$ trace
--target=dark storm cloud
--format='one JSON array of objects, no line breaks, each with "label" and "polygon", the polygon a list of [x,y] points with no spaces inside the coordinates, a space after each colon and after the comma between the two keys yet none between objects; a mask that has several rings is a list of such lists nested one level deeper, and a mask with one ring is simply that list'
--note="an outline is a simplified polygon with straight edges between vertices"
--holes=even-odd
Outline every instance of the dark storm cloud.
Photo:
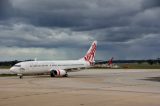
[{"label": "dark storm cloud", "polygon": [[126,0],[112,1],[114,0],[93,0],[92,2],[89,0],[79,0],[81,1],[73,0],[33,0],[2,0],[0,9],[2,14],[1,13],[1,17],[5,17],[8,16],[12,17],[13,21],[20,21],[24,23],[31,24],[36,25],[34,26],[54,27],[67,28],[71,28],[72,30],[81,31],[85,31],[97,29],[116,27],[130,26],[133,17],[140,13],[142,8],[147,8],[152,7],[160,5],[159,4],[158,0],[143,0],[141,3],[141,0],[130,1]]},{"label": "dark storm cloud", "polygon": [[2,0],[6,2],[2,3],[3,10],[8,10],[8,8],[13,11],[7,12],[3,12],[6,13],[1,15],[4,16],[6,14],[10,15],[13,19],[12,21],[21,21],[24,23],[32,24],[36,26],[52,27],[69,28],[76,31],[86,31],[90,30],[114,27],[121,26],[125,26],[129,25],[132,17],[133,16],[138,12],[140,8],[139,1],[141,0],[135,0],[134,2],[130,1],[122,0],[116,1],[116,2],[112,0],[93,0],[92,2],[89,0],[79,0],[81,1],[75,0],[34,0],[36,1],[30,0]]},{"label": "dark storm cloud", "polygon": [[[159,9],[160,1],[158,0],[1,0],[0,7],[0,45],[4,47],[9,47],[30,48],[34,47],[43,48],[70,48],[83,47],[88,48],[88,43],[94,40],[99,40],[99,49],[101,53],[101,56],[104,56],[106,50],[108,51],[107,56],[112,56],[112,54],[117,57],[125,58],[125,56],[130,57],[136,57],[134,54],[134,56],[125,54],[124,51],[129,54],[135,51],[140,54],[137,57],[141,57],[141,52],[144,56],[149,56],[149,51],[152,50],[152,52],[157,51],[154,55],[160,54],[158,49],[160,32],[160,24],[159,20],[160,14],[160,7]],[[154,44],[154,48],[150,46]],[[142,52],[145,51],[145,53]]]},{"label": "dark storm cloud", "polygon": [[114,26],[124,26],[129,24],[130,18],[132,16],[139,10],[139,5],[135,3],[140,0],[136,0],[133,4],[129,4],[124,0],[117,1],[115,2],[111,0],[93,0],[92,2],[89,0],[79,0],[81,1],[73,0],[39,0],[35,1],[31,0],[13,0],[11,1],[15,11],[17,11],[15,13],[18,18],[22,18],[31,24],[33,24],[37,26],[58,27],[72,28],[72,30],[89,30]]},{"label": "dark storm cloud", "polygon": [[0,20],[3,19],[4,20],[8,18],[13,15],[13,11],[11,2],[8,0],[0,0]]},{"label": "dark storm cloud", "polygon": [[116,27],[108,29],[104,29],[99,32],[99,31],[100,30],[91,32],[91,35],[95,36],[95,37],[97,40],[105,42],[105,41],[108,42],[114,42],[112,43],[116,42],[114,43],[118,42],[122,42],[121,43],[136,39],[138,39],[142,38],[147,35],[150,34],[154,33],[155,34],[159,34],[160,32],[159,27],[152,27],[136,26],[127,26],[125,27]]},{"label": "dark storm cloud", "polygon": [[143,0],[142,5],[142,6],[144,9],[155,8],[160,7],[160,0]]},{"label": "dark storm cloud", "polygon": [[[16,21],[15,23],[18,21],[23,23],[35,25],[35,26],[48,27],[70,28],[71,30],[78,31],[87,31],[101,29],[106,29],[105,34],[103,33],[99,33],[100,35],[108,37],[108,39],[115,41],[118,40],[118,41],[124,39],[124,42],[125,40],[134,38],[136,38],[131,36],[136,35],[137,35],[141,36],[141,34],[139,35],[139,30],[137,34],[137,30],[136,28],[134,32],[132,28],[133,27],[138,27],[133,25],[134,22],[141,25],[144,25],[141,29],[143,29],[145,25],[153,25],[158,24],[157,21],[158,20],[154,21],[156,17],[151,17],[153,16],[148,13],[141,13],[142,8],[158,6],[158,0],[143,0],[141,3],[141,0],[130,1],[126,0],[112,1],[114,0],[93,0],[92,2],[89,0],[79,0],[81,1],[73,0],[34,0],[36,1],[30,0],[2,0],[2,4],[1,2],[3,12],[2,17],[6,14],[14,16],[11,21]],[[122,29],[119,31],[113,31],[114,27],[119,27]],[[16,12],[7,12],[8,8],[13,10],[14,11]],[[115,37],[109,37],[112,36],[117,36],[117,38]],[[124,28],[127,27],[128,29]],[[131,32],[130,30],[131,27]]]},{"label": "dark storm cloud", "polygon": [[[90,37],[85,34],[79,32],[79,33],[72,32],[71,30],[65,29],[55,29],[43,28],[38,28],[34,26],[30,25],[16,24],[18,25],[13,25],[12,27],[8,27],[0,26],[0,33],[1,31],[0,38],[0,44],[1,46],[14,47],[14,46],[21,47],[29,47],[27,48],[35,47],[50,48],[54,48],[63,47],[70,48],[78,46],[86,46],[84,42],[92,38]],[[80,38],[76,36],[81,36]]]}]

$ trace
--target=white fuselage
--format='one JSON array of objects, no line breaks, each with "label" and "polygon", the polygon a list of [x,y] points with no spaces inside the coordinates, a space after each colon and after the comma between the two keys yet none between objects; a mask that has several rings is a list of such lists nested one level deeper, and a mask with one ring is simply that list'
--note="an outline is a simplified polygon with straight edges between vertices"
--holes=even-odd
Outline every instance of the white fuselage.
[{"label": "white fuselage", "polygon": [[94,64],[95,61],[94,61],[96,50],[97,45],[97,41],[94,41],[90,47],[88,51],[84,57],[78,60],[71,60],[55,61],[34,61],[22,62],[15,64],[12,68],[11,66],[10,71],[20,76],[21,79],[22,77],[22,75],[25,74],[37,74],[46,73],[50,73],[51,77],[58,76],[62,76],[66,77],[68,76],[67,72],[70,70],[74,70],[76,69],[89,67],[93,64]]},{"label": "white fuselage", "polygon": [[52,70],[62,69],[63,70],[78,68],[90,67],[89,66],[91,65],[87,62],[82,60],[67,60],[65,61],[35,61],[21,62],[17,64],[10,69],[13,73],[18,74],[32,74],[41,73],[45,73],[49,72],[48,73]]}]

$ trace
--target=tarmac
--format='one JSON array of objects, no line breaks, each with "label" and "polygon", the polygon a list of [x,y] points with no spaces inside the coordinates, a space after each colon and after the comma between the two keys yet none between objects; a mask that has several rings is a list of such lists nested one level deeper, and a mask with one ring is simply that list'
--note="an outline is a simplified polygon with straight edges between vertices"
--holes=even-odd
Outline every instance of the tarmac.
[{"label": "tarmac", "polygon": [[[87,69],[82,71],[70,73],[68,78],[64,78],[60,77],[52,78],[48,75],[30,76],[24,76],[23,79],[20,79],[16,76],[0,77],[0,106],[160,106],[160,69],[143,69],[145,70],[137,69],[129,69],[131,70],[123,69]],[[0,71],[1,73],[1,68]]]}]

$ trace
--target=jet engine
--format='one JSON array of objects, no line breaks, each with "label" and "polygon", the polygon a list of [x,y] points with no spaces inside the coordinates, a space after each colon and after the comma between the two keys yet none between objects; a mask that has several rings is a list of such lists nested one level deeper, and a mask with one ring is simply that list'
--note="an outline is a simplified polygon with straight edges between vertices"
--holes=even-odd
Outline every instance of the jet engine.
[{"label": "jet engine", "polygon": [[51,70],[50,73],[51,77],[59,76],[63,77],[67,77],[68,75],[66,71],[64,70],[60,70],[56,69],[58,70]]}]

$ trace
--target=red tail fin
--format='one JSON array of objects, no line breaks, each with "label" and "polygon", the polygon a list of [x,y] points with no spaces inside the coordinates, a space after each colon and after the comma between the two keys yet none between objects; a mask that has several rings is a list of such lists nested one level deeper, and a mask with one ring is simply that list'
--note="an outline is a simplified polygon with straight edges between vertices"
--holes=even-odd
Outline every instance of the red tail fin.
[{"label": "red tail fin", "polygon": [[90,63],[91,64],[94,62],[96,50],[97,45],[97,41],[94,41],[91,46],[90,48],[84,57],[84,60]]},{"label": "red tail fin", "polygon": [[113,57],[108,61],[108,65],[111,65],[113,62]]}]

